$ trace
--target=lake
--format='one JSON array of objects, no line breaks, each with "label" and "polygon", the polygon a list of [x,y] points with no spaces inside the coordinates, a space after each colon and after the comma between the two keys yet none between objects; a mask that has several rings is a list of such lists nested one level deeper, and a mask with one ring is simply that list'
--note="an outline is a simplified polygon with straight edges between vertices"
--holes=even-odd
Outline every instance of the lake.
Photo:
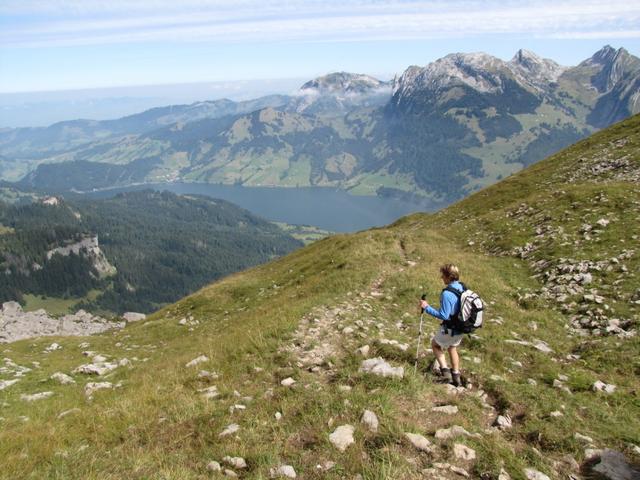
[{"label": "lake", "polygon": [[319,187],[289,188],[267,187],[246,187],[230,185],[191,183],[168,183],[166,184],[146,184],[98,191],[84,194],[92,198],[109,198],[121,192],[149,189],[169,191],[178,194],[198,194],[229,201],[269,220],[294,224],[312,225],[335,232],[351,232],[388,224],[405,215],[416,212],[435,211],[440,205],[424,203],[420,204],[374,196],[355,196],[338,189]]}]

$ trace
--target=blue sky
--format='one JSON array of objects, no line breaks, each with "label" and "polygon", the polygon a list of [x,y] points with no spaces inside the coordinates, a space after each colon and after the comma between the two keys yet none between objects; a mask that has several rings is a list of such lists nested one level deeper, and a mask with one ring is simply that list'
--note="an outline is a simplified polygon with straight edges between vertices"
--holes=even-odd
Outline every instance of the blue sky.
[{"label": "blue sky", "polygon": [[308,78],[338,70],[366,73],[388,78],[413,64],[424,65],[450,52],[484,51],[505,59],[511,58],[518,48],[525,48],[566,65],[573,65],[588,57],[603,45],[623,46],[636,55],[640,55],[640,2],[628,0],[593,1],[589,0],[494,1],[316,0],[108,0],[3,0],[0,4],[0,93],[215,81],[291,78]]}]

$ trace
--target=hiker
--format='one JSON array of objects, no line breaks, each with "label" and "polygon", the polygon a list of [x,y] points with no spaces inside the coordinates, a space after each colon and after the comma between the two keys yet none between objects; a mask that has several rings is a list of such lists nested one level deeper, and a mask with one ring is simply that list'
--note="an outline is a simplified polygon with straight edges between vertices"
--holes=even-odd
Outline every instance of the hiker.
[{"label": "hiker", "polygon": [[[460,371],[460,362],[457,347],[461,342],[464,334],[450,328],[451,322],[458,314],[460,307],[460,296],[448,290],[453,289],[459,292],[463,291],[464,287],[459,281],[459,268],[452,264],[447,264],[440,267],[441,278],[446,287],[442,292],[440,299],[440,309],[438,310],[429,305],[424,296],[420,303],[420,311],[442,320],[441,327],[431,341],[432,348],[444,379],[456,386],[461,386]],[[448,368],[444,349],[448,350],[452,369]]]}]

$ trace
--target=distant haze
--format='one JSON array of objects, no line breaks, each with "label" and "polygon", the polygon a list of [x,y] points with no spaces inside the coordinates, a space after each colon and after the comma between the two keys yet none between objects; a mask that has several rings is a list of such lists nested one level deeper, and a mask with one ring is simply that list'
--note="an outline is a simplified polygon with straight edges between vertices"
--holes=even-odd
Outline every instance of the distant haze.
[{"label": "distant haze", "polygon": [[236,101],[246,100],[272,94],[289,94],[297,90],[309,78],[288,78],[284,79],[248,80],[161,85],[39,92],[11,93],[0,94],[0,127],[25,127],[46,126],[59,121],[79,119],[112,119],[140,112],[150,108],[175,104],[189,104],[193,102],[226,98]]}]

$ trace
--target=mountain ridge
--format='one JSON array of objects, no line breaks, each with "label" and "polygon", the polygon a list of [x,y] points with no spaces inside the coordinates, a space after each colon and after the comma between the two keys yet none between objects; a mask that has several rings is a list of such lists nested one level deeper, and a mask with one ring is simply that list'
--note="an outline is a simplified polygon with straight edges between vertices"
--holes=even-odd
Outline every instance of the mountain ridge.
[{"label": "mountain ridge", "polygon": [[[411,66],[378,94],[350,95],[348,86],[364,78],[369,87],[380,83],[363,75],[340,72],[311,81],[313,94],[292,96],[252,112],[173,123],[149,132],[109,137],[32,161],[30,177],[22,176],[31,187],[46,188],[64,184],[66,177],[75,178],[81,161],[97,162],[89,170],[110,170],[105,164],[116,164],[115,185],[124,185],[132,178],[147,182],[186,181],[241,184],[247,186],[324,186],[344,189],[356,194],[404,196],[417,194],[438,202],[451,202],[489,185],[607,125],[629,116],[640,109],[640,60],[623,50],[606,46],[576,67],[565,67],[521,49],[508,62],[484,53],[450,54],[423,67]],[[16,162],[3,161],[5,175],[15,174]],[[101,188],[105,180],[98,178],[93,188]],[[39,162],[45,172],[37,173]]]}]

